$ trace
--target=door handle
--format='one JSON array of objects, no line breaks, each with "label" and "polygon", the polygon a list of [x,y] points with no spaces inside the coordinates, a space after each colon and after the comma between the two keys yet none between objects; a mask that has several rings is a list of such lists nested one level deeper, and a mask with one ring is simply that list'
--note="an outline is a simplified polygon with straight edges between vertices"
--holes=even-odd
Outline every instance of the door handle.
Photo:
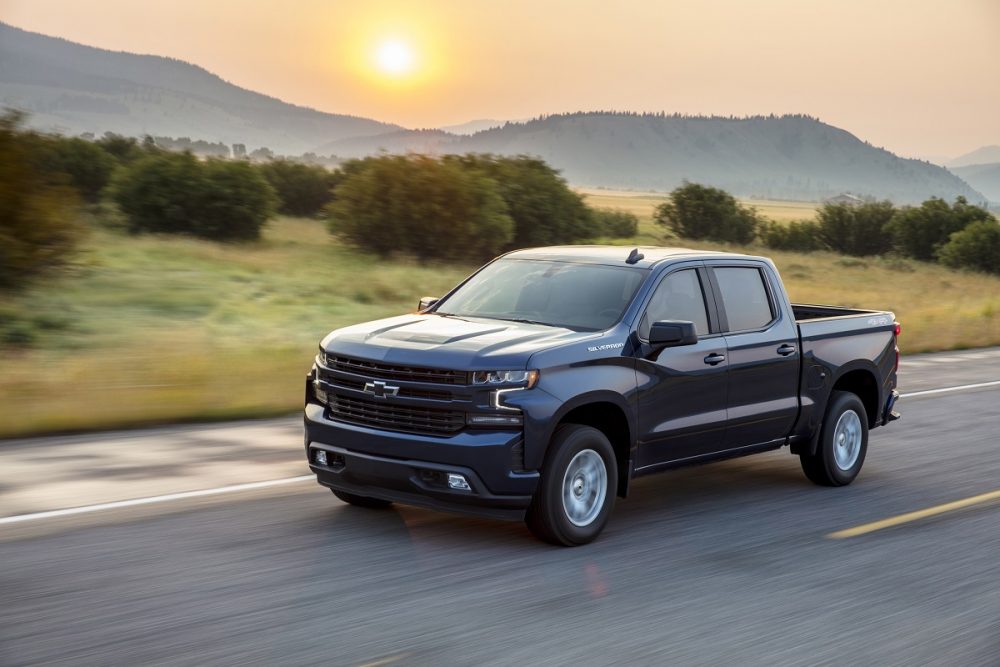
[{"label": "door handle", "polygon": [[777,348],[777,353],[783,356],[787,356],[795,353],[797,349],[795,345],[786,343],[782,345]]},{"label": "door handle", "polygon": [[704,358],[704,363],[713,366],[725,361],[726,357],[725,355],[717,353],[712,353]]}]

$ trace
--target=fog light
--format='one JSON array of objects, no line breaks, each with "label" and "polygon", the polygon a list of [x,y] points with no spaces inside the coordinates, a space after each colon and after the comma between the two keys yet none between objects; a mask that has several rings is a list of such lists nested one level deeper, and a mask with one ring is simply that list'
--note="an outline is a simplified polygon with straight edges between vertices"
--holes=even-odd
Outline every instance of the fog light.
[{"label": "fog light", "polygon": [[507,426],[507,425],[518,426],[522,425],[522,415],[518,414],[514,415],[494,414],[478,414],[470,413],[468,415],[467,424],[474,425]]},{"label": "fog light", "polygon": [[471,490],[471,487],[466,479],[463,475],[448,473],[448,484],[449,488],[459,490]]},{"label": "fog light", "polygon": [[319,449],[314,449],[314,460],[317,465],[328,466],[327,452],[323,450]]},{"label": "fog light", "polygon": [[328,404],[328,396],[326,391],[322,389],[318,382],[314,381],[313,386],[314,395],[318,402],[324,405]]}]

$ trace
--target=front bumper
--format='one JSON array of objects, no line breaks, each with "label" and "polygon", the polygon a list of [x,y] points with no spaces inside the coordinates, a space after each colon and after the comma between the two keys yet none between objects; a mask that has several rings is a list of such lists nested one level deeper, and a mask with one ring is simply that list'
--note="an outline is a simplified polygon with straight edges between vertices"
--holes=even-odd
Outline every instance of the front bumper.
[{"label": "front bumper", "polygon": [[[323,406],[310,403],[305,408],[305,442],[309,464],[319,483],[330,488],[358,495],[449,511],[454,511],[506,519],[522,519],[540,478],[536,471],[527,472],[518,470],[518,458],[524,450],[520,431],[466,430],[449,437],[437,437],[387,431],[331,420],[325,416]],[[471,490],[450,489],[446,482],[448,473],[461,474],[468,480]],[[315,464],[314,449],[327,451],[328,466]]]}]

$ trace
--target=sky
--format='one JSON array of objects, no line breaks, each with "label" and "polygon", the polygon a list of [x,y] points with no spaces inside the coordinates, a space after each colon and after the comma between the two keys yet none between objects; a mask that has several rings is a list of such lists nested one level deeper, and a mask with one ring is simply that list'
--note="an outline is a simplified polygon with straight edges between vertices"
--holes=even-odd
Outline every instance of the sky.
[{"label": "sky", "polygon": [[984,145],[1000,144],[1000,0],[442,0],[400,1],[240,0],[0,0],[0,19],[18,27],[108,49],[169,56],[197,64],[237,85],[324,111],[362,116],[413,127],[438,127],[478,119],[524,119],[543,114],[587,110],[657,111],[728,115],[806,113],[901,155],[939,160],[954,157]]}]

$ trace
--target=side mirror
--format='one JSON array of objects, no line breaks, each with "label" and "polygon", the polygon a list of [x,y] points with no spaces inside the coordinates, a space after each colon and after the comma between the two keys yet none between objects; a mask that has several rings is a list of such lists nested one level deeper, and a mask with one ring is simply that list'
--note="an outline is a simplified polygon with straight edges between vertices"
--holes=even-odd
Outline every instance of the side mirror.
[{"label": "side mirror", "polygon": [[439,297],[424,296],[419,300],[418,305],[418,312],[423,312],[435,305],[439,299]]},{"label": "side mirror", "polygon": [[698,338],[694,322],[686,321],[665,320],[652,323],[648,340],[653,347],[670,347],[692,345],[698,343]]}]

